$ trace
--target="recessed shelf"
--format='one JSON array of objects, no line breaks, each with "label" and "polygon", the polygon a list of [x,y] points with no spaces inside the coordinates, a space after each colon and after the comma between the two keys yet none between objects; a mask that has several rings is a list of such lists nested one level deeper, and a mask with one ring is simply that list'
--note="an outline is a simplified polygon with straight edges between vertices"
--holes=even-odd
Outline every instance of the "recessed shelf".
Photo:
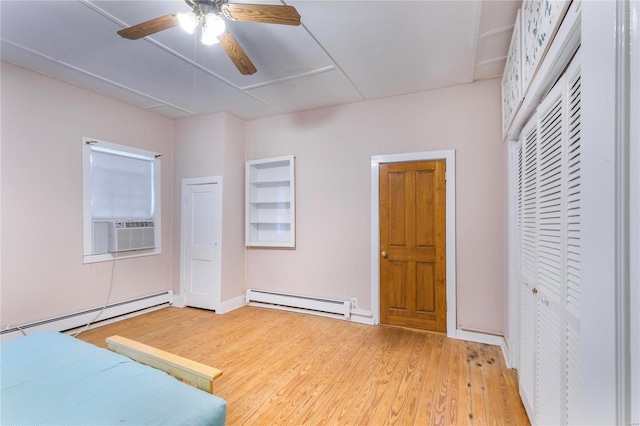
[{"label": "recessed shelf", "polygon": [[287,156],[268,159],[248,161],[246,167],[246,230],[245,234],[246,246],[253,247],[295,247],[295,217],[294,156]]}]

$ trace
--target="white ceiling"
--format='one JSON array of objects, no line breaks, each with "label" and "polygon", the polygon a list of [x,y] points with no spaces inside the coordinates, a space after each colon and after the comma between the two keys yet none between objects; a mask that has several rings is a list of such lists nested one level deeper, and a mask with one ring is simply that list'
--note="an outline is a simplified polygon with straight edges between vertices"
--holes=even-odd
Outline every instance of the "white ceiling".
[{"label": "white ceiling", "polygon": [[302,26],[293,26],[227,21],[227,26],[259,71],[250,76],[242,76],[219,46],[202,46],[198,34],[190,35],[176,27],[136,41],[124,39],[116,34],[118,30],[167,14],[191,10],[183,0],[87,1],[26,1],[0,0],[0,55],[3,60],[173,118],[227,111],[245,119],[249,119],[443,87],[501,76],[520,0],[446,1],[361,1],[294,0],[283,2],[264,0],[230,0],[231,3],[287,4],[295,7],[301,16]]}]

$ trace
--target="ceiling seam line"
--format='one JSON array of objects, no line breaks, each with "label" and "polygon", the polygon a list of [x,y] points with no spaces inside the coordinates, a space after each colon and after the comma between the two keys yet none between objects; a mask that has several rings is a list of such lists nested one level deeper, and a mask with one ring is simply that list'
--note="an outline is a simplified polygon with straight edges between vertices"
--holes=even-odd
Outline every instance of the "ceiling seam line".
[{"label": "ceiling seam line", "polygon": [[242,90],[250,90],[284,82],[298,79],[312,76],[330,71],[335,70],[335,66],[329,66],[314,70],[304,73],[278,79],[267,81],[262,83],[258,83],[253,85],[247,86],[242,87]]},{"label": "ceiling seam line", "polygon": [[501,61],[506,59],[508,57],[506,56],[502,56],[504,57],[500,57],[487,60],[476,63],[475,64],[476,68],[478,66],[485,65]]},{"label": "ceiling seam line", "polygon": [[[301,20],[300,24],[310,36],[332,61],[337,69],[338,69],[357,92],[361,97],[363,101],[367,99],[347,74],[338,63],[326,49],[319,41],[311,32]],[[283,4],[287,5],[287,1],[281,0]]]},{"label": "ceiling seam line", "polygon": [[471,64],[467,80],[470,83],[474,81],[476,63],[475,65],[478,49],[478,39],[479,41],[478,33],[480,28],[481,14],[481,9],[480,2],[475,2],[475,20],[473,29],[472,34],[472,40],[471,44],[472,48],[472,55],[469,56],[473,58]]},{"label": "ceiling seam line", "polygon": [[[232,88],[251,97],[277,112],[282,112],[281,110],[268,102],[258,97],[251,93],[244,91],[243,89],[213,72],[189,59],[147,36],[142,39],[150,43],[188,64],[211,76]],[[125,28],[127,24],[87,0],[76,0],[79,2],[100,15]]]},{"label": "ceiling seam line", "polygon": [[[195,67],[237,90],[241,90],[242,89],[238,86],[216,74],[210,71],[193,61],[187,58],[170,48],[156,41],[149,36],[141,38],[144,40],[152,44],[186,63]],[[76,0],[86,6],[95,12],[125,28],[128,24],[115,17],[87,0]]]},{"label": "ceiling seam line", "polygon": [[504,27],[488,31],[478,35],[478,38],[483,38],[509,31],[513,30],[515,26],[516,25],[510,25]]},{"label": "ceiling seam line", "polygon": [[[103,82],[123,89],[159,103],[164,106],[168,106],[176,109],[191,115],[198,115],[191,111],[142,92],[100,76],[49,56],[37,52],[8,40],[0,38],[1,41],[21,50],[48,61],[76,71],[85,75],[96,79]],[[148,109],[152,107],[142,106],[139,108]],[[82,87],[71,83],[66,82],[77,87]],[[41,73],[42,74],[51,76],[52,75]],[[94,92],[99,94],[99,92]]]}]

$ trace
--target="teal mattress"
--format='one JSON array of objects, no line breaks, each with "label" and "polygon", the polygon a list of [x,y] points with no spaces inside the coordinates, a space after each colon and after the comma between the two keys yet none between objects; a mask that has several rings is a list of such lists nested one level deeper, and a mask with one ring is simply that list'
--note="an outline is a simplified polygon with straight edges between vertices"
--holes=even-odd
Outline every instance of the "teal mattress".
[{"label": "teal mattress", "polygon": [[224,425],[226,416],[226,404],[224,400],[181,382],[161,371],[135,362],[126,357],[59,333],[44,332],[29,335],[0,345],[0,424],[5,425],[19,424],[98,425],[128,424],[133,425],[185,425],[189,424]]}]

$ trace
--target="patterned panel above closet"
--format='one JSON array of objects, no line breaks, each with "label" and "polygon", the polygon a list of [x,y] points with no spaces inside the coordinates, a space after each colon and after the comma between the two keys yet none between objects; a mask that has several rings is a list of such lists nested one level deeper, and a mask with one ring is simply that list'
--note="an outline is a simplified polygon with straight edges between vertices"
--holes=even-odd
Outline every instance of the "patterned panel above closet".
[{"label": "patterned panel above closet", "polygon": [[528,94],[529,87],[565,15],[571,0],[524,0],[522,8],[517,15],[502,81],[502,123],[503,137],[506,137],[519,110]]},{"label": "patterned panel above closet", "polygon": [[523,90],[525,93],[538,68],[545,53],[558,28],[562,18],[565,14],[570,2],[567,0],[524,0],[522,8],[523,67]]},{"label": "patterned panel above closet", "polygon": [[502,80],[502,91],[503,95],[502,100],[503,104],[502,108],[503,120],[503,137],[506,136],[507,131],[523,99],[522,78],[521,19],[519,10],[515,22],[505,68]]}]

